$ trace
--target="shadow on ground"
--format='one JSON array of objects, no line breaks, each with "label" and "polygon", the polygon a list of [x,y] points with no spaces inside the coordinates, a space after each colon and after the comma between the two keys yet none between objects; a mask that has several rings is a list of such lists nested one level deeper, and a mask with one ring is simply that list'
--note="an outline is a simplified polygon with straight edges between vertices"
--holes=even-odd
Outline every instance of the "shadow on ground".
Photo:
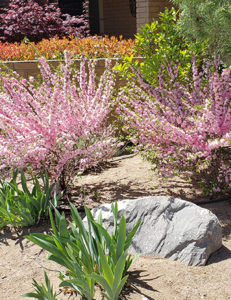
[{"label": "shadow on ground", "polygon": [[129,295],[132,294],[136,293],[141,295],[145,297],[146,299],[153,300],[153,297],[151,297],[144,291],[147,291],[155,293],[159,293],[159,291],[153,288],[151,284],[148,283],[151,282],[160,277],[152,278],[151,279],[150,274],[144,273],[147,271],[141,270],[134,270],[136,271],[129,272],[129,275],[128,280],[122,292],[122,295],[121,300],[126,300]]},{"label": "shadow on ground", "polygon": [[207,260],[207,265],[218,263],[220,262],[231,258],[231,252],[227,247],[223,246],[221,248],[211,255],[208,261]]},{"label": "shadow on ground", "polygon": [[31,227],[13,228],[7,227],[3,228],[0,232],[0,244],[2,243],[6,245],[7,246],[9,245],[8,241],[10,240],[14,240],[15,241],[15,245],[20,245],[21,250],[24,250],[24,247],[23,242],[25,238],[25,236],[30,234],[31,233],[48,233],[50,230],[50,221],[48,220],[42,220],[38,225],[30,226]]},{"label": "shadow on ground", "polygon": [[[85,196],[87,197],[92,198],[93,201],[98,203],[98,204],[102,202],[112,202],[121,200],[126,199],[135,199],[139,197],[150,196],[150,192],[148,191],[143,190],[143,191],[139,189],[139,187],[135,188],[131,185],[133,184],[130,180],[128,183],[124,184],[120,182],[120,183],[116,184],[112,182],[109,183],[105,182],[101,182],[98,184],[85,184],[84,186],[87,191],[88,191],[88,195]],[[80,199],[79,195],[81,194],[81,189],[79,188],[74,188],[73,191],[72,196],[72,200],[76,200]],[[109,191],[110,195],[110,200],[106,195]]]}]

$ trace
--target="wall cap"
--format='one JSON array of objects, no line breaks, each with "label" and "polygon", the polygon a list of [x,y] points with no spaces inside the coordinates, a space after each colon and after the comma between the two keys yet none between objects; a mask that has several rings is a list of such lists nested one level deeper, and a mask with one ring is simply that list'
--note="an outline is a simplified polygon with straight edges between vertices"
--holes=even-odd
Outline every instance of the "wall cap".
[{"label": "wall cap", "polygon": [[[0,61],[1,64],[20,63],[39,63],[39,61],[37,60],[26,60],[24,61]],[[90,59],[86,59],[87,61],[89,60],[96,61],[100,61],[98,62],[107,60],[118,61],[123,60],[122,56],[121,58],[117,58],[113,57],[114,58],[102,58]],[[46,60],[46,62],[64,62],[64,60]],[[139,59],[141,60],[145,58],[141,57],[133,57],[133,59]],[[76,61],[79,62],[83,60],[79,59],[72,59],[72,61]]]}]

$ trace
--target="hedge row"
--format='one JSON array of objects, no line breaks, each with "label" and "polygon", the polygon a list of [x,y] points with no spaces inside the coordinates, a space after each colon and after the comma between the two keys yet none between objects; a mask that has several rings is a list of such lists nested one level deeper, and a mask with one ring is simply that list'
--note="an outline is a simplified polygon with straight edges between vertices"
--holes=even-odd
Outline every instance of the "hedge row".
[{"label": "hedge row", "polygon": [[64,55],[64,50],[68,50],[75,58],[79,58],[83,56],[90,58],[96,58],[119,57],[125,55],[130,55],[134,54],[134,41],[131,39],[126,40],[121,37],[119,38],[113,36],[111,37],[106,36],[102,37],[95,36],[82,39],[70,38],[65,37],[61,38],[57,37],[58,36],[48,39],[44,39],[38,43],[30,42],[25,39],[20,43],[10,43],[6,42],[4,43],[0,42],[0,60],[7,61],[12,61],[35,60],[40,57],[44,57],[47,59],[63,59]]}]

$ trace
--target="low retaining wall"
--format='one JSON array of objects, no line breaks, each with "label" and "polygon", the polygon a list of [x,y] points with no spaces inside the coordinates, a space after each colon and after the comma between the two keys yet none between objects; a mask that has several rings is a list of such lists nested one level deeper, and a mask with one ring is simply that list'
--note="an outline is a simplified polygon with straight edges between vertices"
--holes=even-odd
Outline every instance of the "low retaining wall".
[{"label": "low retaining wall", "polygon": [[[29,78],[31,76],[36,76],[40,73],[38,68],[39,62],[36,60],[32,61],[16,61],[2,62],[3,65],[9,68],[25,78]],[[96,63],[96,73],[98,76],[102,74],[104,72],[106,59],[101,58],[103,59],[95,59]],[[57,67],[59,64],[65,62],[62,60],[48,60],[49,65],[53,67]],[[115,65],[116,63],[120,63],[123,61],[120,59],[116,58],[112,58],[111,61],[112,61],[112,65]],[[76,60],[72,60],[74,61],[74,65],[78,68],[80,65],[81,60],[77,59]],[[133,59],[142,61],[143,59],[139,57],[135,58]]]}]

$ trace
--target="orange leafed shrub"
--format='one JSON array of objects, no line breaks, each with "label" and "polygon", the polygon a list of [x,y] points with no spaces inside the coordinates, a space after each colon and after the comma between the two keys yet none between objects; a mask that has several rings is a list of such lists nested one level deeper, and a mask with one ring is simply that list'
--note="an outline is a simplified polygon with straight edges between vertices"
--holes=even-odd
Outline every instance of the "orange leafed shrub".
[{"label": "orange leafed shrub", "polygon": [[2,43],[0,40],[0,60],[19,60],[21,56],[21,51],[18,44],[16,43]]},{"label": "orange leafed shrub", "polygon": [[66,38],[68,37],[60,38],[56,37],[48,39],[45,39],[37,43],[24,41],[20,43],[0,43],[0,60],[6,60],[10,61],[21,60],[35,60],[40,57],[44,57],[47,59],[63,59],[64,55],[64,50],[68,50],[73,56],[73,58],[79,58],[82,56],[89,58],[97,58],[120,57],[126,55],[130,55],[134,54],[134,40],[130,39],[126,40],[121,37],[118,38],[113,36],[111,37],[106,36],[104,37],[93,36],[91,37],[80,39]]}]

